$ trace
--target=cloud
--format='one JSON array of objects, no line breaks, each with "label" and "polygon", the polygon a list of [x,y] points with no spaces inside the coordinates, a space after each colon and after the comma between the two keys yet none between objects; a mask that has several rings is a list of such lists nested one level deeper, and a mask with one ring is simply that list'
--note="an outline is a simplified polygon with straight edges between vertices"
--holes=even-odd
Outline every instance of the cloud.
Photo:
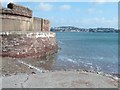
[{"label": "cloud", "polygon": [[117,18],[113,18],[109,19],[102,17],[101,18],[95,17],[97,18],[93,18],[83,19],[81,22],[82,24],[87,25],[90,27],[94,26],[96,27],[100,26],[98,27],[117,27],[118,19]]},{"label": "cloud", "polygon": [[71,6],[69,5],[62,5],[61,7],[60,5],[60,10],[67,10],[71,9]]},{"label": "cloud", "polygon": [[120,0],[91,0],[89,1],[100,3],[101,4],[107,2],[118,2]]},{"label": "cloud", "polygon": [[93,8],[89,8],[88,10],[88,14],[89,12],[90,14],[95,12],[95,9]]},{"label": "cloud", "polygon": [[[33,0],[35,1],[31,0],[13,0],[16,2],[119,2],[119,0]],[[5,2],[11,1],[9,0],[0,0],[0,1]]]},{"label": "cloud", "polygon": [[89,14],[96,14],[94,13],[98,14],[102,14],[104,12],[102,10],[98,10],[94,8],[89,8],[88,11]]},{"label": "cloud", "polygon": [[65,18],[61,18],[60,21],[60,23],[65,24],[66,23],[66,19]]},{"label": "cloud", "polygon": [[95,0],[95,2],[107,2],[109,0]]},{"label": "cloud", "polygon": [[43,11],[50,11],[54,8],[53,7],[51,4],[45,3],[40,3],[39,9]]}]

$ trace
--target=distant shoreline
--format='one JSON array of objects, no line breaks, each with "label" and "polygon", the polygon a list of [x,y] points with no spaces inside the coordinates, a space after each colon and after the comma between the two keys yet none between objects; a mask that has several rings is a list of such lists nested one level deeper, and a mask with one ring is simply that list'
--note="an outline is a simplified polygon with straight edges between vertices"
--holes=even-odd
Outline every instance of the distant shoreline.
[{"label": "distant shoreline", "polygon": [[120,31],[120,29],[110,28],[80,28],[72,26],[62,26],[60,27],[53,27],[52,26],[51,31],[56,32],[97,32],[110,33],[119,33]]}]

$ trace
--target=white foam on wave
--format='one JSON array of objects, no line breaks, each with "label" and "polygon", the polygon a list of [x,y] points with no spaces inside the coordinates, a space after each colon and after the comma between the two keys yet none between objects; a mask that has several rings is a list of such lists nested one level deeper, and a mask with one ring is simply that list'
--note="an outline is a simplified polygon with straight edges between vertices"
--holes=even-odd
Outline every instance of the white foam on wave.
[{"label": "white foam on wave", "polygon": [[91,60],[101,60],[105,58],[103,57],[98,57],[100,56],[96,57],[81,57],[80,55],[79,59],[84,59],[89,60],[93,59]]},{"label": "white foam on wave", "polygon": [[66,57],[60,57],[60,60],[64,61],[68,61],[78,65],[78,62],[70,58]]},{"label": "white foam on wave", "polygon": [[75,63],[77,63],[77,62],[69,58],[68,57],[67,61]]},{"label": "white foam on wave", "polygon": [[[58,58],[61,58],[59,59],[65,62],[67,62],[67,61],[77,65],[84,65],[82,66],[87,67],[92,70],[101,71],[101,67],[99,65],[95,65],[91,62],[93,61],[90,62],[90,61],[83,60],[86,59],[87,58],[82,57],[76,60],[76,59],[69,58],[69,57],[62,56]],[[101,59],[102,59],[102,58],[101,57]],[[90,60],[90,59],[89,58],[89,60]],[[84,58],[84,59],[83,59],[83,58]]]},{"label": "white foam on wave", "polygon": [[57,41],[61,44],[65,44],[61,41]]},{"label": "white foam on wave", "polygon": [[101,67],[97,65],[96,64],[96,69],[97,71],[101,71]]},{"label": "white foam on wave", "polygon": [[92,63],[87,63],[87,65],[91,65],[92,67]]}]

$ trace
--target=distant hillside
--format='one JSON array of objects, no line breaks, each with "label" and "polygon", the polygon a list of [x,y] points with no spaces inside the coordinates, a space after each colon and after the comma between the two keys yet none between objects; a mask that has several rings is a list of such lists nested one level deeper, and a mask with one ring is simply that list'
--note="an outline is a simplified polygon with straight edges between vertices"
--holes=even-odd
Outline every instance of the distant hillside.
[{"label": "distant hillside", "polygon": [[80,28],[72,26],[62,26],[58,27],[53,27],[52,26],[51,31],[56,32],[116,32],[116,33],[120,32],[120,30],[112,28]]}]

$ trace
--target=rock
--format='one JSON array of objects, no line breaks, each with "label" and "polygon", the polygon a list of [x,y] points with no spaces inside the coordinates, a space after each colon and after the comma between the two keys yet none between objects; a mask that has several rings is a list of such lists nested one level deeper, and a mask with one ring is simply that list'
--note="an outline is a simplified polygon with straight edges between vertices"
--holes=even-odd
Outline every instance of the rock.
[{"label": "rock", "polygon": [[37,74],[34,72],[32,72],[32,74]]}]

